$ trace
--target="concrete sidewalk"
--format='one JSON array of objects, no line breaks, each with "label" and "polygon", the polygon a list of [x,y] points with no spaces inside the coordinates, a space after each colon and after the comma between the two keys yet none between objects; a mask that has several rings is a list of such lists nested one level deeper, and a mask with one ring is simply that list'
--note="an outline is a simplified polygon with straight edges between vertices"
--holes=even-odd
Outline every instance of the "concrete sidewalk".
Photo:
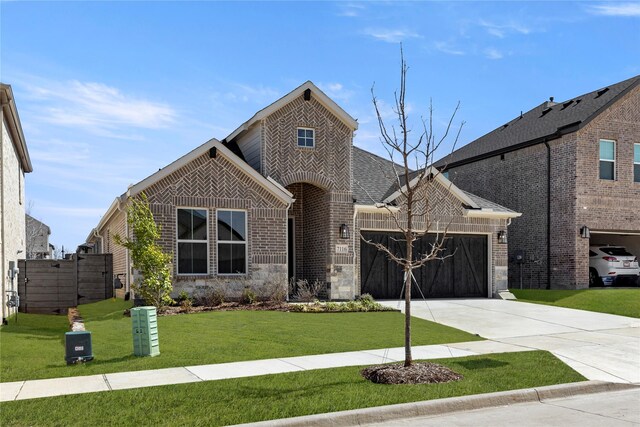
[{"label": "concrete sidewalk", "polygon": [[[472,333],[502,344],[549,351],[588,379],[611,382],[640,384],[640,319],[601,313],[530,303],[492,299],[453,299],[441,300],[413,301],[411,315]],[[404,309],[404,304],[397,301],[379,301],[390,307]]]},{"label": "concrete sidewalk", "polygon": [[[387,349],[371,350],[260,360],[150,370],[113,373],[96,375],[34,380],[0,383],[0,402],[84,393],[97,392],[216,380],[264,375],[318,369],[377,364],[393,362],[404,360],[404,347]],[[521,346],[488,341],[475,341],[442,345],[416,346],[412,348],[414,360],[461,357],[473,355],[509,352],[528,351],[532,349]]]}]

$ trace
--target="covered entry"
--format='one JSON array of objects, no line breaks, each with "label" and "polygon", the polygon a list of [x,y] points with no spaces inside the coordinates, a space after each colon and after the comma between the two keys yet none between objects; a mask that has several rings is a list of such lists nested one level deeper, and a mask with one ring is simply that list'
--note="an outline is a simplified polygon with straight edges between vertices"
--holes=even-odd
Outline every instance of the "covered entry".
[{"label": "covered entry", "polygon": [[[414,271],[415,278],[420,289],[417,289],[415,283],[412,289],[412,297],[416,299],[425,298],[482,297],[488,296],[488,259],[487,236],[475,235],[452,234],[446,237],[444,256],[449,255],[446,259],[431,261],[420,269]],[[360,270],[361,294],[368,293],[377,299],[397,299],[402,297],[403,273],[400,267],[374,246],[361,240]],[[405,243],[401,234],[392,232],[362,231],[363,238],[373,242],[382,243],[401,256],[405,253]],[[430,234],[415,242],[414,248],[421,253],[428,250],[430,242],[434,241],[435,236]]]}]

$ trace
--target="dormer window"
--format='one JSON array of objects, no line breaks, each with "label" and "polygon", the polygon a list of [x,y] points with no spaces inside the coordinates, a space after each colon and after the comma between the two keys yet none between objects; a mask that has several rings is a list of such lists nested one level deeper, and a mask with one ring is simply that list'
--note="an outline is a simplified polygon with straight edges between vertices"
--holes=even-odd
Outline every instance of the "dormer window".
[{"label": "dormer window", "polygon": [[297,130],[297,146],[302,147],[313,148],[315,145],[315,133],[314,129],[308,128],[299,127]]}]

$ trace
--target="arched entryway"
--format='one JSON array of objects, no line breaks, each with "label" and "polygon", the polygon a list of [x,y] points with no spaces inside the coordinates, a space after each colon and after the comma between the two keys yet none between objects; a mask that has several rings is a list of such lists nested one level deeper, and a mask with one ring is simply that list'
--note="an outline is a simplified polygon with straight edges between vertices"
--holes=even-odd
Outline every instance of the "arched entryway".
[{"label": "arched entryway", "polygon": [[327,268],[329,252],[330,226],[331,219],[328,196],[328,192],[324,189],[312,184],[302,182],[288,185],[286,189],[293,194],[295,201],[289,211],[288,228],[288,249],[289,279],[300,280],[306,280],[310,283],[318,281],[324,284],[327,280]]}]

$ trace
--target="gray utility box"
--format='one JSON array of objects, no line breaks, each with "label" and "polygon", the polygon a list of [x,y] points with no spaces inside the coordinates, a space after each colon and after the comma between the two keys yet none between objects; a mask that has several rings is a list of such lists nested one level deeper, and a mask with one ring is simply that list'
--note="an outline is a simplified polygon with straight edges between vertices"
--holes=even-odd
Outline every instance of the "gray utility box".
[{"label": "gray utility box", "polygon": [[134,356],[156,356],[160,354],[159,345],[157,315],[156,308],[152,306],[147,306],[143,307],[131,308],[132,328],[134,352]]},{"label": "gray utility box", "polygon": [[87,331],[75,331],[65,333],[65,359],[68,364],[73,364],[75,363],[89,361],[93,359],[92,347],[91,332]]}]

